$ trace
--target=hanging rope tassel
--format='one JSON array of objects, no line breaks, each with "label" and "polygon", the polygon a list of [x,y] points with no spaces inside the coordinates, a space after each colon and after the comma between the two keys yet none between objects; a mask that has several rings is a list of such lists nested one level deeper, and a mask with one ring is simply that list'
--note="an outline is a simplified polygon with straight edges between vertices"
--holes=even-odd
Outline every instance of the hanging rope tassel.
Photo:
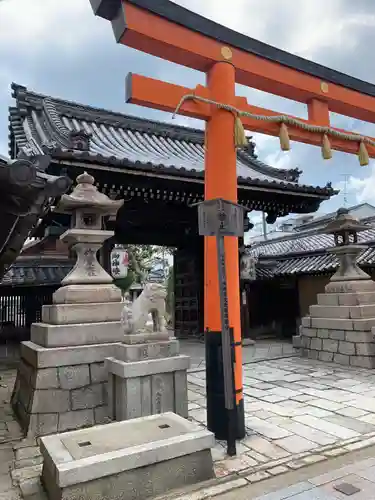
[{"label": "hanging rope tassel", "polygon": [[359,162],[361,166],[367,166],[369,163],[369,157],[367,149],[365,144],[364,141],[361,141],[359,147],[358,155],[359,159]]},{"label": "hanging rope tassel", "polygon": [[323,159],[330,159],[332,158],[332,154],[331,145],[328,137],[327,134],[324,134],[323,138],[322,149],[322,153]]},{"label": "hanging rope tassel", "polygon": [[279,135],[280,142],[280,146],[282,151],[290,151],[290,140],[289,136],[288,129],[285,123],[281,123]]},{"label": "hanging rope tassel", "polygon": [[241,119],[239,115],[237,115],[235,119],[235,128],[234,135],[235,147],[241,148],[246,147],[248,146],[248,142],[243,125]]}]

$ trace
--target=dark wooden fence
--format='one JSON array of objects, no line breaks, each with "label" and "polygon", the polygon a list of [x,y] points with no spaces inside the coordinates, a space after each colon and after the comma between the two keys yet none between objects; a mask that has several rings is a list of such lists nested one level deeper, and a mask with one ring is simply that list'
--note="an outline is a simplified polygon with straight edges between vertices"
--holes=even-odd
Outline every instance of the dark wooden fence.
[{"label": "dark wooden fence", "polygon": [[30,340],[30,327],[32,323],[41,321],[42,305],[52,304],[52,296],[54,292],[58,287],[54,286],[14,287],[10,287],[0,286],[0,344]]}]

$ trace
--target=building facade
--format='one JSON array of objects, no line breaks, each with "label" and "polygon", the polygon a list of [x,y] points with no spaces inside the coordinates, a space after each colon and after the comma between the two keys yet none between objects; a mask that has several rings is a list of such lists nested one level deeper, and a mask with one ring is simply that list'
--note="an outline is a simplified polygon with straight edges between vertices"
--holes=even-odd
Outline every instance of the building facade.
[{"label": "building facade", "polygon": [[[252,268],[252,272],[243,275],[249,306],[249,335],[252,339],[264,336],[282,336],[290,338],[298,331],[300,319],[308,314],[310,305],[315,304],[318,293],[323,293],[325,286],[338,267],[338,262],[335,256],[328,251],[335,245],[333,235],[324,234],[323,228],[336,216],[336,212],[310,219],[303,224],[295,224],[293,232],[289,226],[288,231],[272,237],[268,240],[254,242],[244,249],[243,260],[251,263],[246,268]],[[362,204],[350,208],[348,213],[358,218],[362,223],[370,225],[368,229],[359,233],[359,243],[368,246],[359,257],[358,262],[371,276],[375,277],[375,207],[369,204]],[[269,310],[269,303],[272,303],[272,315]]]},{"label": "building facade", "polygon": [[[168,246],[176,249],[174,259],[175,301],[175,333],[180,337],[203,335],[203,239],[198,235],[196,203],[204,200],[204,131],[157,122],[78,104],[36,93],[14,83],[12,87],[14,103],[9,112],[9,126],[10,130],[9,153],[13,158],[25,149],[35,154],[48,153],[52,160],[47,173],[59,174],[63,173],[74,179],[85,170],[95,177],[99,189],[114,199],[121,198],[125,201],[115,220],[106,220],[106,227],[115,231],[114,239],[106,243],[103,260],[109,270],[111,248],[116,244],[148,244]],[[238,187],[238,202],[248,208],[249,212],[253,210],[266,212],[267,223],[273,223],[280,217],[293,213],[314,213],[322,202],[336,193],[328,183],[325,187],[304,186],[298,181],[301,173],[298,169],[285,170],[274,168],[261,162],[254,153],[254,145],[249,138],[248,147],[238,150],[237,157]],[[38,228],[36,236],[42,237],[46,230],[69,227],[69,218],[48,210]]]}]

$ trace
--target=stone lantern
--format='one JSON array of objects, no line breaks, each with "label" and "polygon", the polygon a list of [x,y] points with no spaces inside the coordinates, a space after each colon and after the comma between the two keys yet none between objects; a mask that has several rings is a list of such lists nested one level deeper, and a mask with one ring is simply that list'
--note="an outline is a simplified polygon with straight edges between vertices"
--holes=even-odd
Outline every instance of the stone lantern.
[{"label": "stone lantern", "polygon": [[94,184],[94,178],[86,172],[77,177],[77,185],[71,194],[62,196],[61,200],[57,208],[58,212],[71,214],[71,228],[61,236],[61,240],[67,243],[77,254],[77,260],[73,269],[62,281],[62,287],[54,295],[54,303],[70,303],[118,301],[121,291],[113,283],[113,279],[103,268],[97,260],[97,253],[103,245],[104,241],[113,236],[113,232],[103,230],[103,216],[115,216],[117,212],[124,202],[123,200],[112,200],[104,194],[99,192]]},{"label": "stone lantern", "polygon": [[358,233],[371,227],[360,223],[357,219],[350,215],[345,208],[338,210],[336,218],[325,227],[324,233],[333,234],[336,246],[328,251],[336,256],[339,261],[339,268],[325,288],[325,293],[317,294],[317,304],[310,306],[308,315],[301,319],[300,335],[293,337],[293,345],[300,349],[301,355],[313,359],[364,368],[375,368],[375,284],[371,277],[358,267],[356,260],[367,246],[358,244]]},{"label": "stone lantern", "polygon": [[369,280],[370,276],[358,267],[356,261],[360,253],[367,248],[367,246],[358,244],[358,232],[369,229],[368,225],[361,224],[358,219],[350,215],[348,210],[344,208],[340,208],[335,219],[328,224],[324,230],[325,234],[333,234],[336,246],[329,252],[335,254],[339,261],[339,267],[337,271],[331,278],[331,282],[346,281]]},{"label": "stone lantern", "polygon": [[124,337],[121,321],[122,303],[121,290],[114,285],[112,277],[101,267],[96,256],[104,241],[113,236],[113,232],[103,230],[103,216],[114,216],[124,201],[114,201],[98,191],[91,175],[85,173],[77,177],[77,185],[69,195],[63,195],[57,207],[58,212],[71,214],[71,228],[59,237],[78,255],[75,266],[62,282],[62,286],[53,295],[53,303],[43,305],[41,322],[31,324],[30,341],[22,342],[20,362],[12,398],[12,406],[25,432],[30,436],[38,436],[82,428],[107,422],[109,413],[107,384],[108,375],[104,365],[105,359],[113,355]]}]

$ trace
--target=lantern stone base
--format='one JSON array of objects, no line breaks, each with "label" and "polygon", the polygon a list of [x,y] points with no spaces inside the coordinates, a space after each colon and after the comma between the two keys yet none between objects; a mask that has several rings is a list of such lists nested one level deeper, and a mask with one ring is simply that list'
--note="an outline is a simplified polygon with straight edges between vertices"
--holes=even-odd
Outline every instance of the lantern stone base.
[{"label": "lantern stone base", "polygon": [[86,427],[108,422],[107,374],[104,364],[105,359],[115,354],[116,348],[120,345],[115,343],[68,347],[48,348],[37,345],[32,342],[23,342],[21,346],[21,357],[11,401],[12,407],[26,436],[34,437]]},{"label": "lantern stone base", "polygon": [[110,358],[106,360],[109,384],[108,391],[110,417],[114,420],[121,421],[171,411],[185,418],[188,418],[187,373],[190,363],[190,357],[179,354],[179,344],[178,340],[152,341],[153,334],[148,342],[144,343],[144,335],[139,335],[142,343],[134,344],[134,338],[138,335],[132,335],[131,343],[122,345],[116,349],[116,358]]},{"label": "lantern stone base", "polygon": [[326,287],[326,293],[318,295],[318,304],[310,306],[310,314],[301,320],[300,334],[293,339],[294,346],[300,350],[302,356],[312,359],[365,368],[375,368],[375,282],[369,279],[356,281],[332,281]]}]

